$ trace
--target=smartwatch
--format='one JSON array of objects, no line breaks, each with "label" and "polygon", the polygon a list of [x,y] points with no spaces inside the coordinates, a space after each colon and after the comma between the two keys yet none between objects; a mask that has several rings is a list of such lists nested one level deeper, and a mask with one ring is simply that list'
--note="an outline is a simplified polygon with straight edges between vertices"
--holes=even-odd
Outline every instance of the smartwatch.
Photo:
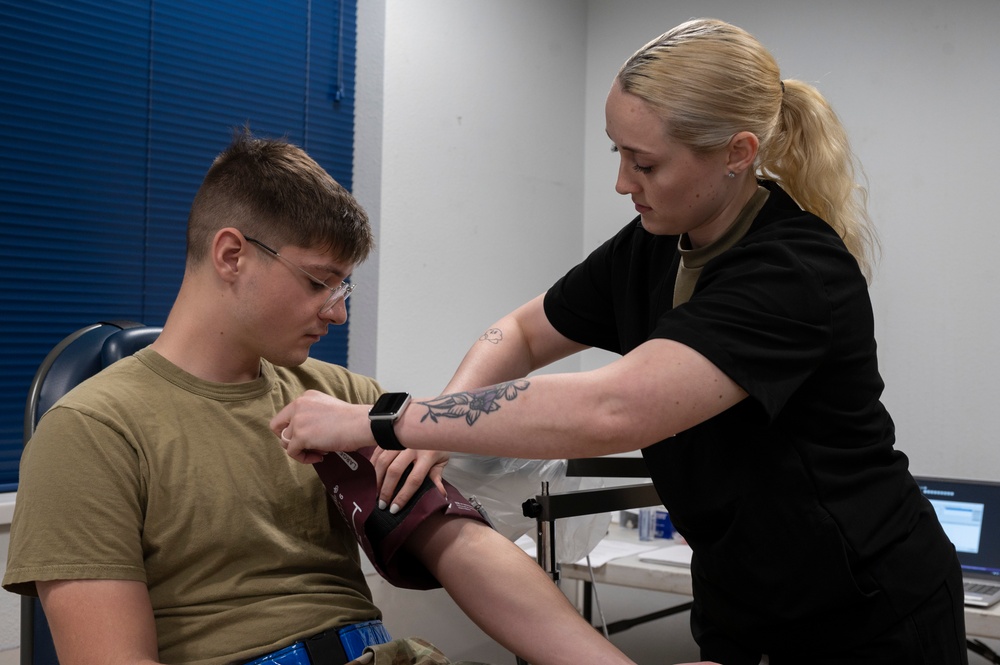
[{"label": "smartwatch", "polygon": [[394,430],[394,424],[400,417],[410,402],[410,394],[403,392],[383,393],[369,411],[369,418],[372,433],[378,445],[385,450],[401,450],[405,449],[396,436]]}]

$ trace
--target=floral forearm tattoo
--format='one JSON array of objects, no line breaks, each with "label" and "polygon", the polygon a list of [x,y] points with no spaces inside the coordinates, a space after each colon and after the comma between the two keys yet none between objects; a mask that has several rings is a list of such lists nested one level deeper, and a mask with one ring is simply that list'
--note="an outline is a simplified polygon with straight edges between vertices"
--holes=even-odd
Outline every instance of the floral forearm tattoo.
[{"label": "floral forearm tattoo", "polygon": [[473,426],[480,416],[500,410],[500,401],[512,401],[517,398],[519,392],[527,389],[531,383],[526,379],[519,379],[483,389],[444,395],[434,399],[417,403],[427,408],[427,412],[421,419],[421,423],[428,418],[436,424],[440,418],[458,419],[463,417],[469,426]]}]

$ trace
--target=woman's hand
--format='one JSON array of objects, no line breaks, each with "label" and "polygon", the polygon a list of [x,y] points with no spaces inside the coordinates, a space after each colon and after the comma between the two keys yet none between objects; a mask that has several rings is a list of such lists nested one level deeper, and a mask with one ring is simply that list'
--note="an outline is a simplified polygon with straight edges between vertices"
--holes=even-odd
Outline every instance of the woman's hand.
[{"label": "woman's hand", "polygon": [[351,404],[317,391],[310,390],[291,402],[271,419],[270,428],[280,440],[288,455],[301,463],[310,464],[321,461],[328,452],[339,451],[352,451],[375,444],[369,425],[368,414],[371,405]]},{"label": "woman's hand", "polygon": [[[450,457],[448,453],[440,451],[421,450],[389,451],[376,447],[370,459],[375,469],[377,486],[379,493],[379,508],[389,506],[390,512],[396,513],[412,498],[421,485],[426,476],[437,486],[443,496],[447,497],[447,493],[443,485],[442,472]],[[399,482],[412,463],[412,467],[398,493],[393,494]]]}]

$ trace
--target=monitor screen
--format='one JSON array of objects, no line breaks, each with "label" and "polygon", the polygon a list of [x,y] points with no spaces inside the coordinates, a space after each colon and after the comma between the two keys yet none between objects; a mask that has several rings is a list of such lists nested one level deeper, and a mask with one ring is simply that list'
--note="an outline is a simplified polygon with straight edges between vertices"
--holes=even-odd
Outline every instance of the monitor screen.
[{"label": "monitor screen", "polygon": [[975,554],[979,552],[983,520],[984,504],[936,499],[928,496],[929,501],[934,507],[936,514],[946,533],[958,552],[962,552]]},{"label": "monitor screen", "polygon": [[956,548],[962,567],[968,571],[990,574],[1000,576],[1000,483],[940,478],[915,477],[922,492],[931,504],[945,532]]}]

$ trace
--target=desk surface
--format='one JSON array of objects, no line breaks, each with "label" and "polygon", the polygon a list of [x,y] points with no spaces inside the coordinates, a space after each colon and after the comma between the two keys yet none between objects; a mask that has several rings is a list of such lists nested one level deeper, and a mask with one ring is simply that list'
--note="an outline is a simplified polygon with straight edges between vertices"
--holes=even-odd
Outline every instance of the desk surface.
[{"label": "desk surface", "polygon": [[[684,567],[639,561],[638,554],[615,559],[593,570],[594,582],[686,595],[692,594],[690,569]],[[966,635],[1000,639],[1000,603],[988,609],[965,607]],[[586,565],[576,564],[563,564],[560,569],[560,578],[584,581],[591,581],[591,574]],[[636,529],[622,529],[616,524],[611,524],[608,539],[638,542]],[[649,544],[668,547],[674,541],[656,539]]]}]

